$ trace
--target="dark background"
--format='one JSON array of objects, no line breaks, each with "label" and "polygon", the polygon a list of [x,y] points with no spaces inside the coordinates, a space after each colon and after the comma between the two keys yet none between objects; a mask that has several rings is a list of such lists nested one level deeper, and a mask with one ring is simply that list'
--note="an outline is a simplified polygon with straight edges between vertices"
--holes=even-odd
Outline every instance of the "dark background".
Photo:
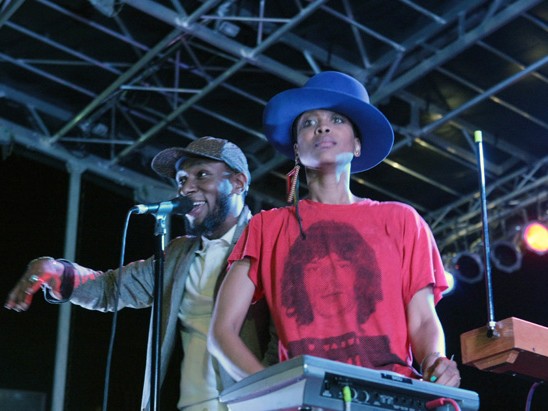
[{"label": "dark background", "polygon": [[[0,213],[2,231],[0,267],[0,292],[4,298],[23,272],[28,261],[42,255],[62,257],[66,214],[68,173],[57,165],[29,159],[13,153],[0,162],[0,182],[2,190]],[[58,306],[47,304],[39,294],[28,312],[18,313],[4,309],[0,310],[0,388],[47,393],[48,408],[52,389],[58,314]],[[83,174],[78,239],[76,255],[78,263],[98,269],[117,267],[120,256],[121,239],[126,213],[133,204],[130,193],[121,193],[119,188],[110,190],[105,182]],[[65,409],[69,411],[98,411],[102,402],[104,374],[112,314],[92,312],[73,305],[70,335],[70,346]],[[127,310],[120,311],[111,377],[111,398],[108,409],[123,411],[137,410],[140,402],[150,310]],[[493,271],[493,285],[496,319],[501,320],[512,316],[548,327],[548,307],[545,300],[548,295],[547,258],[528,254],[524,256],[523,267],[519,272],[509,274]],[[460,361],[460,334],[487,324],[484,283],[474,284],[458,284],[456,291],[439,302],[438,311],[446,331],[447,351]],[[461,365],[462,387],[480,393],[481,410],[524,410],[531,380],[483,371]],[[126,261],[148,257],[153,251],[153,218],[149,216],[133,216],[129,228]],[[167,409],[174,409],[177,396],[177,374],[173,373],[163,394],[162,405]],[[538,387],[534,395],[531,410],[548,410],[548,391],[545,385]]]}]

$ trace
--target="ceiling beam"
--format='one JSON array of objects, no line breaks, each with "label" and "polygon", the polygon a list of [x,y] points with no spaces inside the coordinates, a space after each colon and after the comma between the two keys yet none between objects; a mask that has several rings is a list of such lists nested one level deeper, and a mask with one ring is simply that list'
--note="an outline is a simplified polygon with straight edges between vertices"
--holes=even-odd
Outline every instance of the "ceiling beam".
[{"label": "ceiling beam", "polygon": [[381,89],[377,90],[371,97],[371,101],[381,101],[416,81],[434,68],[443,64],[452,57],[484,38],[502,26],[526,11],[540,2],[540,0],[520,0],[502,9],[499,13],[484,21],[478,26],[461,36],[455,41],[451,43],[439,50],[431,57],[423,61],[402,75],[387,84]]},{"label": "ceiling beam", "polygon": [[88,154],[84,156],[76,156],[68,150],[57,144],[52,144],[46,136],[37,136],[35,131],[31,131],[13,123],[0,119],[0,145],[5,146],[17,144],[28,150],[41,153],[68,166],[72,164],[77,165],[83,172],[88,171],[120,186],[132,189],[134,193],[146,194],[147,198],[135,199],[138,201],[147,202],[160,201],[173,196],[175,191],[173,186],[163,183],[158,180],[117,165],[113,165],[101,158]]}]

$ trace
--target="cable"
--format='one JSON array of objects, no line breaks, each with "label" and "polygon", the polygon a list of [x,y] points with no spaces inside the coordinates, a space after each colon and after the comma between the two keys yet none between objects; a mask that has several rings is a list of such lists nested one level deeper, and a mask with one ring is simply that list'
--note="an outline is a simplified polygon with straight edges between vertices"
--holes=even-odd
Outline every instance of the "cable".
[{"label": "cable", "polygon": [[351,391],[349,386],[343,386],[342,390],[344,405],[344,410],[346,411],[350,411],[351,409],[351,404],[352,396]]},{"label": "cable", "polygon": [[540,384],[539,382],[535,382],[531,387],[528,393],[526,404],[526,411],[529,411],[530,409],[531,404],[533,395],[536,389]]},{"label": "cable", "polygon": [[428,409],[433,409],[447,404],[451,404],[454,407],[455,411],[461,411],[460,407],[456,401],[450,398],[437,398],[437,399],[429,401],[425,404],[427,410]]},{"label": "cable", "polygon": [[114,302],[113,311],[114,309],[113,315],[110,338],[107,355],[105,375],[105,382],[103,396],[103,403],[102,410],[107,411],[108,407],[108,402],[110,379],[110,373],[112,362],[112,356],[114,348],[114,344],[116,333],[118,313],[118,305],[120,294],[122,275],[122,268],[124,264],[126,243],[127,233],[129,224],[129,220],[134,210],[130,210],[127,214],[123,231],[122,239],[121,252],[119,263],[118,278],[119,278]]}]

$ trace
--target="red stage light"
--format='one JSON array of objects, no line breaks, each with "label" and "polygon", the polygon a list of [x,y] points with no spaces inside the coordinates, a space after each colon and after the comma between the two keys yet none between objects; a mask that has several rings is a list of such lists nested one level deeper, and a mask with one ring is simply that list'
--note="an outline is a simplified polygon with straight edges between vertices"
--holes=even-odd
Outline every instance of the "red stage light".
[{"label": "red stage light", "polygon": [[548,250],[548,227],[544,224],[536,221],[534,222],[530,222],[525,228],[522,235],[523,245],[529,250],[537,254],[541,255],[545,254]]}]

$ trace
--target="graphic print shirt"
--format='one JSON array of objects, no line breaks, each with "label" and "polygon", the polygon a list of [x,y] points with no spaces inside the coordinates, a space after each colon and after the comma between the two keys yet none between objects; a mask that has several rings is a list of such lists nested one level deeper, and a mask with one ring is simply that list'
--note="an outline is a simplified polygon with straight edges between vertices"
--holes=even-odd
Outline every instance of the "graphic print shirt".
[{"label": "graphic print shirt", "polygon": [[254,216],[229,258],[229,262],[249,257],[251,261],[250,278],[256,286],[254,299],[266,298],[275,322],[279,337],[279,353],[281,361],[305,354],[365,367],[390,370],[409,376],[414,375],[406,322],[406,306],[417,291],[429,285],[433,286],[436,304],[447,286],[442,262],[429,227],[412,207],[396,202],[378,202],[366,199],[357,203],[346,205],[330,205],[302,199],[298,205],[306,238],[302,238],[297,221],[294,206],[264,211]]}]

